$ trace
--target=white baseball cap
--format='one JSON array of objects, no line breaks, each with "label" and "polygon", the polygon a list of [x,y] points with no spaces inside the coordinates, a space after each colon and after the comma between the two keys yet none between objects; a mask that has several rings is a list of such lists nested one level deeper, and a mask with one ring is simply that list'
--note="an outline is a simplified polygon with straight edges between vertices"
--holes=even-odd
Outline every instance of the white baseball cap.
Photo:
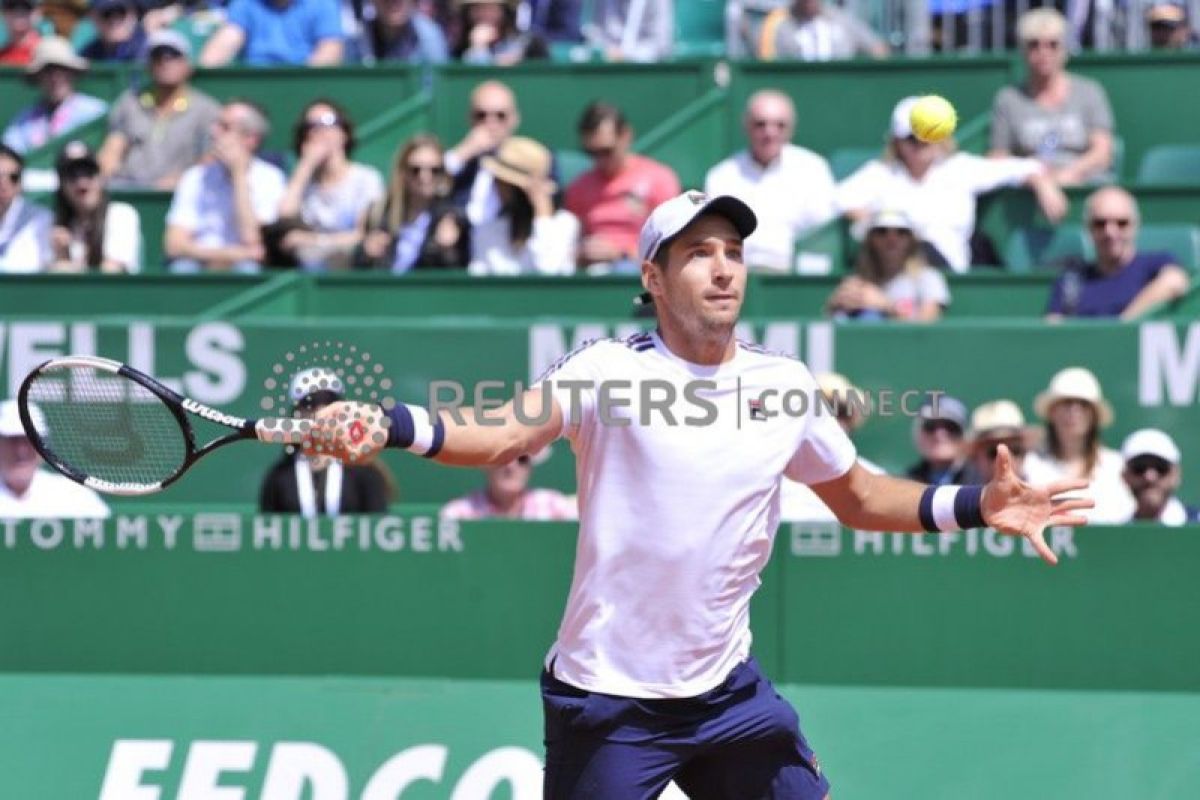
[{"label": "white baseball cap", "polygon": [[663,243],[675,236],[700,216],[706,213],[720,214],[730,220],[743,238],[747,237],[757,228],[757,218],[749,206],[739,199],[730,195],[722,195],[710,198],[707,194],[694,190],[685,192],[659,205],[650,216],[642,228],[639,239],[639,258],[643,261],[653,259]]},{"label": "white baseball cap", "polygon": [[[17,400],[9,399],[0,403],[0,437],[23,437],[27,435],[20,418]],[[30,404],[29,409],[30,415],[36,430],[43,434],[46,430],[45,418],[41,411],[36,405]]]},{"label": "white baseball cap", "polygon": [[334,371],[324,367],[311,367],[295,374],[291,381],[288,394],[292,403],[296,404],[313,394],[320,392],[331,392],[343,397],[345,392],[344,385],[341,379]]},{"label": "white baseball cap", "polygon": [[1144,455],[1150,455],[1159,457],[1175,465],[1179,464],[1181,456],[1179,449],[1169,435],[1159,429],[1147,428],[1133,432],[1125,439],[1121,449],[1121,455],[1125,461]]},{"label": "white baseball cap", "polygon": [[913,135],[913,130],[911,126],[911,113],[920,98],[916,96],[909,96],[900,100],[894,108],[891,120],[891,133],[892,137],[900,139]]}]

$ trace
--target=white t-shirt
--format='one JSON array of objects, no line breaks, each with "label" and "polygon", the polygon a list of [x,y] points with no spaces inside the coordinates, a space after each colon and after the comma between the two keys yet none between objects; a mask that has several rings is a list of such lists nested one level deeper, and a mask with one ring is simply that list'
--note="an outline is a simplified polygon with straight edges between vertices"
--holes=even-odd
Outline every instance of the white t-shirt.
[{"label": "white t-shirt", "polygon": [[[235,212],[232,183],[227,169],[218,162],[192,166],[184,172],[176,188],[166,220],[167,224],[182,227],[192,233],[196,244],[208,247],[230,246],[240,242]],[[248,174],[251,201],[255,216],[261,226],[276,222],[279,204],[285,191],[286,182],[282,170],[256,157],[251,163]]]},{"label": "white t-shirt", "polygon": [[[781,483],[780,500],[780,522],[838,522],[836,515],[832,511],[808,485],[786,479]],[[867,459],[860,456],[858,460],[859,465],[873,474],[886,474],[885,470]]]},{"label": "white t-shirt", "polygon": [[303,193],[300,208],[300,215],[304,223],[312,230],[327,233],[344,232],[356,229],[366,208],[383,197],[384,185],[380,173],[372,167],[352,162],[344,179],[332,188],[321,187],[316,181],[310,182]]},{"label": "white t-shirt", "polygon": [[891,278],[883,287],[884,294],[896,307],[897,315],[903,318],[912,317],[923,304],[933,301],[943,308],[950,304],[950,292],[945,276],[936,268],[925,266],[915,273],[905,270]]},{"label": "white t-shirt", "polygon": [[970,265],[969,240],[975,226],[976,199],[978,195],[1000,187],[1018,185],[1043,169],[1037,160],[1018,158],[990,159],[966,153],[956,153],[932,165],[922,181],[916,181],[901,163],[876,160],[867,163],[837,186],[836,202],[839,213],[858,210],[872,212],[885,209],[904,211],[912,221],[919,237],[933,245],[945,258],[955,272],[966,272]]},{"label": "white t-shirt", "polygon": [[142,240],[139,214],[131,204],[113,200],[108,206],[104,225],[103,258],[123,264],[128,273],[139,273],[141,266]]},{"label": "white t-shirt", "polygon": [[109,508],[96,492],[63,476],[38,469],[25,493],[20,497],[15,496],[7,485],[0,480],[0,519],[59,518],[106,518],[110,516]]},{"label": "white t-shirt", "polygon": [[[1077,495],[1094,499],[1095,507],[1079,512],[1094,524],[1124,524],[1131,519],[1136,509],[1136,502],[1122,476],[1125,463],[1118,452],[1102,446],[1088,488]],[[1024,461],[1025,478],[1031,485],[1041,485],[1070,477],[1064,464],[1045,451],[1037,451],[1027,454]]]},{"label": "white t-shirt", "polygon": [[793,272],[793,250],[796,237],[831,220],[836,212],[834,203],[835,181],[826,160],[812,151],[788,143],[774,161],[764,168],[745,151],[719,163],[707,173],[704,190],[710,196],[733,195],[751,206],[758,219],[758,228],[745,242],[745,260],[750,266],[778,272]]},{"label": "white t-shirt", "polygon": [[468,271],[472,275],[518,275],[527,274],[560,275],[573,274],[576,269],[576,248],[580,230],[579,220],[568,211],[560,209],[551,217],[535,217],[530,238],[521,249],[514,249],[509,238],[510,219],[506,216],[500,216],[473,227],[471,243],[472,256]]},{"label": "white t-shirt", "polygon": [[[766,390],[816,392],[815,380],[801,362],[739,343],[732,360],[717,366],[694,365],[671,353],[655,332],[617,340],[598,340],[561,358],[545,375],[564,416],[564,431],[576,455],[580,527],[573,581],[557,639],[545,661],[559,679],[586,690],[638,698],[692,697],[715,688],[750,653],[749,605],[769,557],[779,517],[779,489],[782,476],[811,484],[843,476],[855,462],[855,447],[830,415],[755,417],[750,402]],[[574,403],[567,381],[626,381],[631,388],[612,388],[611,395],[633,401],[632,408],[609,408],[609,417],[630,420],[626,427],[602,423],[599,389],[584,389]],[[670,406],[677,425],[668,424],[658,410],[642,425],[643,408],[635,398],[654,382],[652,400],[674,387],[678,401]],[[696,380],[713,381],[712,388],[690,384]],[[695,397],[713,405],[709,408],[683,398]],[[684,425],[709,417],[707,425]]]},{"label": "white t-shirt", "polygon": [[52,259],[50,236],[52,218],[49,211],[18,196],[13,200],[8,209],[0,219],[0,273],[32,273],[42,271]]}]

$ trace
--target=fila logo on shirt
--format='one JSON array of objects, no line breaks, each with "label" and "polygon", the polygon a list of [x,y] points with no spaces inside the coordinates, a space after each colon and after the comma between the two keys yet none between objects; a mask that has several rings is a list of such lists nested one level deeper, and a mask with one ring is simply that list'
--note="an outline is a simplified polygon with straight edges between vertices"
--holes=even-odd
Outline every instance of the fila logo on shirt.
[{"label": "fila logo on shirt", "polygon": [[768,419],[767,414],[761,399],[748,399],[749,419],[753,421],[765,421]]}]

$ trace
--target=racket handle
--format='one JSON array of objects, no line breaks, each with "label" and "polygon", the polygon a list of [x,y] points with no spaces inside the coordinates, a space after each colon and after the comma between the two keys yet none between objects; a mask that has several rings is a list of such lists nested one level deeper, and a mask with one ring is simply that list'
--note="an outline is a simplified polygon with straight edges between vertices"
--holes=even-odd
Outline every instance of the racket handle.
[{"label": "racket handle", "polygon": [[312,437],[313,423],[306,419],[298,420],[294,419],[264,418],[254,421],[253,426],[255,438],[264,443],[302,445]]}]

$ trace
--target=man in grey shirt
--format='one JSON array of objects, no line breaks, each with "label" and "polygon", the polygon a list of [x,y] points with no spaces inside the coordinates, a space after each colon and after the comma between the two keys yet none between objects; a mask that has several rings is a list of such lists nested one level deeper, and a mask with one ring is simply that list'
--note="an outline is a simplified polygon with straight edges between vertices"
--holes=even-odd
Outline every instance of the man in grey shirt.
[{"label": "man in grey shirt", "polygon": [[109,132],[98,154],[98,161],[104,175],[110,177],[110,185],[117,187],[173,190],[183,172],[198,161],[206,151],[208,132],[220,113],[220,105],[209,96],[194,89],[188,84],[192,73],[192,48],[186,37],[174,30],[164,29],[150,35],[145,52],[151,85],[144,90],[130,89],[118,97],[109,119]]},{"label": "man in grey shirt", "polygon": [[849,12],[835,6],[827,5],[821,0],[793,0],[788,7],[775,9],[763,20],[757,54],[762,60],[797,59],[807,61],[822,61],[846,59],[862,55],[883,59],[889,55],[889,47],[868,25]]}]

